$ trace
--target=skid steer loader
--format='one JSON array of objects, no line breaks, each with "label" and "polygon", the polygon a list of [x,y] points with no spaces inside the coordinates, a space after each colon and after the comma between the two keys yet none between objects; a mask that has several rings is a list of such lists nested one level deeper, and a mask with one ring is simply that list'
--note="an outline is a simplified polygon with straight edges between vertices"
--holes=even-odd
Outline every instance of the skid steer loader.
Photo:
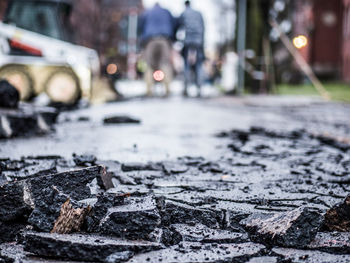
[{"label": "skid steer loader", "polygon": [[0,79],[6,79],[19,90],[22,100],[28,100],[45,91],[53,102],[60,102],[68,104],[73,104],[82,97],[91,99],[93,85],[98,82],[100,71],[100,64],[98,55],[96,51],[82,46],[76,45],[71,42],[68,22],[73,2],[66,0],[10,0],[4,19],[0,24]]}]

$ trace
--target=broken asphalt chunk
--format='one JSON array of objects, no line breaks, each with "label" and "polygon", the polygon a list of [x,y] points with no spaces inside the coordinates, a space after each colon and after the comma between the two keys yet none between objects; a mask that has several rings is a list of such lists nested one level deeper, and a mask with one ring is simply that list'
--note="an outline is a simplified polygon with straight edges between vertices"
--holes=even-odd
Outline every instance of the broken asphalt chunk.
[{"label": "broken asphalt chunk", "polygon": [[241,223],[249,233],[252,241],[262,243],[269,246],[296,247],[306,247],[314,238],[322,223],[323,217],[317,212],[305,207],[302,207],[291,211],[273,214],[253,214],[241,221]]},{"label": "broken asphalt chunk", "polygon": [[199,223],[207,226],[213,228],[219,228],[222,221],[223,216],[221,211],[215,211],[207,209],[201,209],[193,207],[188,205],[175,202],[167,200],[163,200],[160,198],[158,202],[161,210],[162,220],[162,224],[166,226],[173,224],[190,224],[195,225],[193,224]]},{"label": "broken asphalt chunk", "polygon": [[32,208],[30,203],[28,199],[28,185],[22,182],[16,182],[12,183],[6,183],[0,187],[0,243],[5,242],[10,242],[15,240],[17,235],[26,225],[26,221],[33,208]]},{"label": "broken asphalt chunk", "polygon": [[157,251],[154,251],[137,255],[128,261],[129,263],[144,262],[152,262],[156,263],[161,262],[180,262],[184,263],[205,262],[246,262],[249,258],[262,252],[265,247],[260,244],[249,243],[235,244],[210,244],[202,245],[201,243],[189,242],[183,242],[177,246]]},{"label": "broken asphalt chunk", "polygon": [[350,195],[348,195],[342,203],[337,204],[326,212],[325,219],[324,223],[326,228],[331,231],[350,232]]},{"label": "broken asphalt chunk", "polygon": [[0,220],[0,244],[3,243],[8,242],[12,242],[16,240],[20,232],[25,228],[27,224],[25,219],[21,220],[17,220],[12,222],[1,222]]},{"label": "broken asphalt chunk", "polygon": [[99,186],[103,186],[101,178],[105,175],[106,171],[103,166],[94,166],[89,168],[74,170],[56,174],[42,176],[34,178],[29,179],[30,186],[31,190],[31,194],[35,199],[39,197],[43,199],[46,197],[42,195],[41,190],[49,187],[54,186],[61,192],[67,195],[73,199],[78,201],[86,199],[91,197],[91,193],[90,189],[88,185],[96,178],[98,184],[100,182]]},{"label": "broken asphalt chunk", "polygon": [[167,161],[162,163],[164,172],[169,175],[172,174],[177,174],[187,172],[189,168],[185,165],[177,162],[173,162]]},{"label": "broken asphalt chunk", "polygon": [[316,236],[313,241],[309,244],[307,248],[310,249],[318,250],[336,254],[350,254],[350,233],[346,232],[321,232],[316,234]]},{"label": "broken asphalt chunk", "polygon": [[32,209],[30,203],[28,199],[29,194],[29,190],[28,185],[24,182],[12,182],[4,185],[0,187],[0,221],[5,222],[9,222],[14,221],[25,218],[29,215]]},{"label": "broken asphalt chunk", "polygon": [[58,234],[42,233],[28,232],[24,234],[25,246],[24,250],[39,256],[58,259],[73,260],[91,262],[105,262],[106,258],[118,252],[123,252],[130,251],[136,253],[144,252],[161,249],[162,248],[161,244],[152,242],[140,241],[129,241],[110,238],[100,236],[76,234],[66,235],[68,234]]},{"label": "broken asphalt chunk", "polygon": [[274,248],[272,251],[276,254],[280,256],[282,256],[284,261],[280,261],[282,262],[305,263],[330,263],[328,262],[337,263],[346,263],[350,261],[350,256],[348,255],[336,255],[324,252],[315,251],[311,250],[301,250],[289,248]]},{"label": "broken asphalt chunk", "polygon": [[100,232],[100,222],[107,213],[108,209],[114,207],[124,205],[125,201],[125,195],[121,195],[110,193],[103,193],[103,194],[97,196],[97,201],[92,207],[91,211],[86,219],[86,227],[87,231],[91,233],[95,232],[96,233]]},{"label": "broken asphalt chunk", "polygon": [[27,262],[26,259],[27,255],[29,255],[29,253],[25,252],[23,246],[23,245],[11,243],[5,243],[0,245],[0,262],[10,263],[15,262]]},{"label": "broken asphalt chunk", "polygon": [[114,207],[110,208],[107,213],[105,217],[101,220],[100,225],[100,230],[102,234],[116,237],[120,237],[130,239],[147,239],[151,232],[155,230],[161,223],[161,219],[154,198],[151,196],[147,196],[149,197],[132,198],[129,203],[122,206]]},{"label": "broken asphalt chunk", "polygon": [[28,219],[28,223],[35,227],[35,229],[45,232],[62,233],[69,233],[75,231],[79,231],[84,221],[87,214],[90,210],[90,207],[79,204],[75,201],[71,200],[69,196],[61,192],[54,186],[42,189],[42,198],[38,198],[34,200],[35,208]]},{"label": "broken asphalt chunk", "polygon": [[205,225],[199,224],[194,225],[196,226],[192,226],[181,224],[175,224],[170,227],[173,229],[181,236],[183,241],[191,242],[212,243],[240,243],[249,242],[248,235],[243,233],[237,233],[225,230],[215,229],[211,229]]},{"label": "broken asphalt chunk", "polygon": [[114,116],[110,117],[107,117],[103,119],[103,123],[106,124],[140,124],[141,122],[140,120],[132,117],[126,116]]},{"label": "broken asphalt chunk", "polygon": [[73,159],[74,163],[78,166],[82,166],[86,167],[93,166],[96,164],[97,158],[93,155],[81,155],[73,154]]},{"label": "broken asphalt chunk", "polygon": [[123,172],[136,171],[158,171],[163,169],[163,166],[155,163],[140,163],[134,162],[136,163],[130,162],[132,163],[123,163],[121,167],[121,168]]},{"label": "broken asphalt chunk", "polygon": [[40,176],[49,174],[53,174],[57,173],[57,159],[38,159],[34,157],[18,160],[7,160],[1,162],[3,167],[3,173],[2,173],[5,177],[7,181],[28,179],[27,178]]}]

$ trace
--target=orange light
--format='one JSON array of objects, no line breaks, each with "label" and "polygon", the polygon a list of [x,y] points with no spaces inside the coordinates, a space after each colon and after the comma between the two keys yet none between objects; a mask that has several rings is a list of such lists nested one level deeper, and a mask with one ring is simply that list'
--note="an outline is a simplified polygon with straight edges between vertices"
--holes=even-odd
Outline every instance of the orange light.
[{"label": "orange light", "polygon": [[307,46],[308,42],[308,41],[307,37],[303,35],[300,35],[296,37],[293,40],[293,45],[298,49],[300,49],[306,46]]},{"label": "orange light", "polygon": [[160,70],[158,70],[154,72],[153,75],[154,80],[158,81],[159,82],[163,80],[164,80],[165,76],[164,72]]},{"label": "orange light", "polygon": [[116,64],[110,64],[106,67],[108,68],[106,69],[108,74],[111,75],[115,74],[116,72],[117,74],[118,68]]}]

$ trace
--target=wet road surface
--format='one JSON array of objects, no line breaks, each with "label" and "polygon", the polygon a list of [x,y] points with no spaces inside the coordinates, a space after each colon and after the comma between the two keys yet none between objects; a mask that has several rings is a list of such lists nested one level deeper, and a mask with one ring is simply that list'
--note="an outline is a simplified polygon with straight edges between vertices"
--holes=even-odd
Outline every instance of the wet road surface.
[{"label": "wet road surface", "polygon": [[[24,254],[23,249],[40,256],[69,260],[120,262],[349,262],[350,244],[346,213],[350,213],[347,200],[340,206],[350,189],[350,105],[323,102],[314,98],[280,97],[262,97],[187,99],[181,98],[134,100],[91,107],[61,114],[55,132],[47,136],[6,140],[0,141],[0,157],[9,159],[2,161],[3,180],[13,182],[15,189],[22,189],[16,183],[27,185],[34,204],[27,208],[30,227],[47,233],[57,221],[52,211],[58,215],[66,195],[72,196],[72,207],[80,204],[82,209],[91,209],[81,204],[92,201],[92,210],[80,230],[83,234],[62,235],[31,232],[24,234],[25,243],[18,246],[1,245],[2,257],[6,259],[17,249],[25,260],[32,257]],[[68,178],[65,173],[40,180],[41,176],[94,165],[104,165],[112,178],[112,186],[96,189],[92,186],[89,194],[82,188],[77,194],[67,185],[60,185],[58,178]],[[140,120],[141,124],[102,124],[105,117],[127,115]],[[42,204],[42,194],[36,190],[40,184],[58,205],[54,210],[55,203]],[[57,183],[58,188],[52,189],[40,181]],[[55,155],[60,157],[20,158],[39,155]],[[0,218],[0,231],[2,224],[6,220]],[[87,153],[94,156],[78,156]],[[341,234],[333,229],[345,231]]]}]

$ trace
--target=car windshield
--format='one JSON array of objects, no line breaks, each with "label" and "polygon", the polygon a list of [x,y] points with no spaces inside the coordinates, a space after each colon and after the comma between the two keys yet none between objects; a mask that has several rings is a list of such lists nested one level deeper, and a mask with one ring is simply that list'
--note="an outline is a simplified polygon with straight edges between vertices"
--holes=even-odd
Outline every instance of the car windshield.
[{"label": "car windshield", "polygon": [[54,38],[63,40],[67,40],[67,34],[65,34],[63,26],[67,21],[60,21],[66,18],[62,6],[54,3],[37,2],[27,1],[14,1],[12,4],[5,20],[7,23],[14,24],[18,27]]}]

